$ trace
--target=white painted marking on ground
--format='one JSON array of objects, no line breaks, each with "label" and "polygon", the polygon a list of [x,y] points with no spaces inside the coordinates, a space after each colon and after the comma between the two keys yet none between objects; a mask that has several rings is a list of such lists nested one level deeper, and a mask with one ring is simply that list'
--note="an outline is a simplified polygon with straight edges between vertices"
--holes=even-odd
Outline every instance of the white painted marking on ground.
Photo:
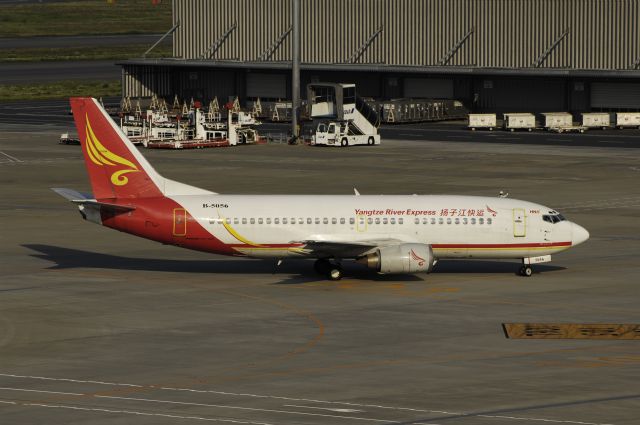
[{"label": "white painted marking on ground", "polygon": [[[131,387],[155,389],[174,391],[200,393],[208,393],[213,394],[246,397],[293,401],[300,402],[298,401],[325,404],[330,404],[355,407],[360,408],[376,408],[380,409],[402,411],[424,413],[432,413],[456,416],[483,417],[482,415],[469,413],[403,407],[356,403],[336,401],[320,400],[279,396],[228,392],[212,390],[201,390],[185,388],[161,387],[150,385],[140,385],[124,383],[120,383],[62,378],[56,378],[36,376],[9,374],[0,373],[1,376],[29,379],[82,383],[88,383],[102,385]],[[580,425],[614,425],[606,423],[598,423],[564,420],[524,417],[503,417],[509,419],[525,421],[534,421],[554,423],[562,423]],[[352,417],[344,417],[346,418],[357,419]],[[99,396],[105,398],[108,396]]]},{"label": "white painted marking on ground", "polygon": [[20,403],[0,401],[4,403],[10,403],[25,406],[49,408],[64,409],[80,411],[85,411],[105,413],[125,414],[141,416],[147,416],[162,417],[176,419],[182,419],[215,422],[221,422],[252,425],[274,425],[266,422],[258,422],[217,418],[208,418],[196,416],[186,416],[170,414],[143,412],[128,410],[121,410],[101,408],[92,408],[69,405],[58,405],[39,403]]},{"label": "white painted marking on ground", "polygon": [[614,425],[612,424],[604,424],[600,423],[596,424],[590,422],[586,422],[565,420],[558,420],[535,418],[527,418],[515,417],[499,415],[476,415],[477,417],[492,418],[502,419],[519,420],[527,420],[544,422],[557,423],[563,423],[579,425]]},{"label": "white painted marking on ground", "polygon": [[284,407],[304,408],[309,409],[326,410],[333,411],[341,413],[355,413],[364,412],[361,410],[354,409],[338,408],[319,407],[315,406],[307,406],[295,405],[285,404]]},{"label": "white painted marking on ground", "polygon": [[0,400],[0,403],[4,404],[8,404],[17,405],[17,403],[16,402],[8,401],[4,401]]},{"label": "white painted marking on ground", "polygon": [[105,382],[101,381],[85,380],[80,380],[65,378],[56,378],[37,376],[20,375],[10,374],[4,374],[0,373],[0,376],[12,377],[17,378],[26,378],[42,380],[59,381],[78,383],[88,383],[101,385],[120,386],[133,387],[142,388],[146,386],[141,385],[121,383]]},{"label": "white painted marking on ground", "polygon": [[8,158],[10,161],[15,162],[23,162],[17,158],[6,153],[2,151],[0,151],[0,155],[1,154]]},{"label": "white painted marking on ground", "polygon": [[5,391],[11,391],[32,392],[41,393],[54,394],[65,395],[82,396],[86,394],[78,393],[66,392],[48,391],[42,390],[26,389],[18,388],[4,387],[0,387],[0,390]]},{"label": "white painted marking on ground", "polygon": [[262,412],[277,413],[295,415],[314,416],[336,418],[357,420],[375,422],[390,422],[387,420],[349,416],[334,415],[315,413],[291,411],[274,409],[255,408],[239,406],[223,405],[202,403],[174,401],[166,400],[129,397],[114,396],[94,395],[95,398],[100,398],[133,401],[139,401],[152,403],[169,404],[191,406],[208,407],[228,409],[252,411]]}]

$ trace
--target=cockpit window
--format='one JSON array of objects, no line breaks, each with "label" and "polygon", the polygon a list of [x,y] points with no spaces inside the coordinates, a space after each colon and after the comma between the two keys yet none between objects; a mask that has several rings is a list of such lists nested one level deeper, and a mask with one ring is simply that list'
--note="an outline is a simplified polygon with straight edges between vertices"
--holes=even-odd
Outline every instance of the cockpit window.
[{"label": "cockpit window", "polygon": [[554,224],[566,220],[566,218],[560,214],[556,213],[558,212],[553,211],[553,214],[543,215],[542,217],[544,221]]}]

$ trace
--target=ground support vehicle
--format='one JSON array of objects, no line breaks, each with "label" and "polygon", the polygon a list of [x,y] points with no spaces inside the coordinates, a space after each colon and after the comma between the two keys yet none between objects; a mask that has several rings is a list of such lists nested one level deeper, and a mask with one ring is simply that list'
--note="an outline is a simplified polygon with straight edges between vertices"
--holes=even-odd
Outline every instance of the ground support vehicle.
[{"label": "ground support vehicle", "polygon": [[312,137],[312,145],[339,146],[345,147],[355,145],[379,145],[381,141],[378,129],[380,122],[378,114],[363,100],[357,96],[355,84],[335,83],[312,83],[307,86],[307,101],[310,118],[317,124],[315,133]]},{"label": "ground support vehicle", "polygon": [[603,112],[592,112],[588,113],[582,113],[582,126],[590,129],[595,128],[607,129],[610,125],[610,117],[609,113]]},{"label": "ground support vehicle", "polygon": [[503,116],[503,128],[510,131],[521,130],[525,130],[532,131],[536,126],[535,115],[530,113],[504,113]]},{"label": "ground support vehicle", "polygon": [[497,127],[497,121],[496,114],[468,114],[468,128],[474,131],[477,129],[487,129],[491,131]]},{"label": "ground support vehicle", "polygon": [[640,128],[640,112],[617,112],[616,115],[616,127],[620,129],[627,128],[636,128],[634,127]]}]

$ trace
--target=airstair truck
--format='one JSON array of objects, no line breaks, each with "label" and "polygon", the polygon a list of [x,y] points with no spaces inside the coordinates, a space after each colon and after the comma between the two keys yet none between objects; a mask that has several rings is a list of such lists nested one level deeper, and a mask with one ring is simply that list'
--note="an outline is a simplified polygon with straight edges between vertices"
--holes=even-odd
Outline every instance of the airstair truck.
[{"label": "airstair truck", "polygon": [[380,121],[378,114],[363,100],[357,96],[355,84],[333,83],[312,83],[307,85],[307,95],[310,118],[317,124],[315,132],[312,138],[312,144],[331,146],[373,145],[380,144],[380,136],[378,132]]}]

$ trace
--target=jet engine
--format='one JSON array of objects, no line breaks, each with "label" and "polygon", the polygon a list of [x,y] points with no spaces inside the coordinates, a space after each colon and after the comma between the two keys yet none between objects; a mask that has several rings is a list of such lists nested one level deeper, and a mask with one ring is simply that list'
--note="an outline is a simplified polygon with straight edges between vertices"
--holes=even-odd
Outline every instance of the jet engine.
[{"label": "jet engine", "polygon": [[429,273],[432,269],[435,262],[431,246],[424,244],[409,243],[379,248],[375,252],[356,259],[356,262],[366,265],[369,268],[385,274],[426,272]]}]

